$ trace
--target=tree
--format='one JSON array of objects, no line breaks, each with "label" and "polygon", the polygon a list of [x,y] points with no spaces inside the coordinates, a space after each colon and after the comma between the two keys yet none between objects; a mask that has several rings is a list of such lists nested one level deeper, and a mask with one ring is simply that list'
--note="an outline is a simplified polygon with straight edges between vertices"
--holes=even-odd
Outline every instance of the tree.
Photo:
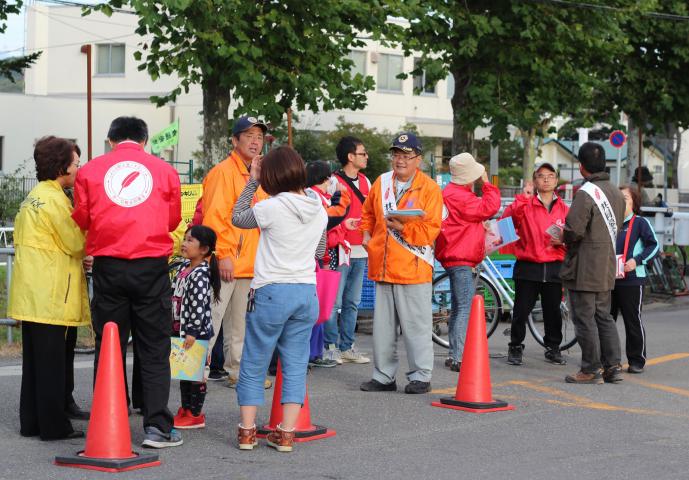
[{"label": "tree", "polygon": [[[16,76],[21,76],[22,72],[37,60],[40,56],[42,52],[35,52],[29,55],[10,57],[11,58],[0,59],[0,77],[4,77],[14,84]],[[0,35],[6,31],[7,26],[6,22],[8,15],[20,13],[24,1],[18,0],[13,5],[3,1],[0,2]]]},{"label": "tree", "polygon": [[427,80],[433,82],[452,74],[455,84],[454,94],[451,100],[453,111],[453,153],[472,151],[473,133],[478,126],[490,126],[493,142],[509,138],[508,127],[513,126],[520,130],[524,139],[523,167],[525,177],[531,174],[535,155],[533,140],[539,134],[547,130],[551,119],[557,115],[571,115],[589,111],[595,117],[598,113],[592,106],[593,94],[604,79],[597,72],[596,66],[611,61],[617,51],[625,47],[619,25],[611,15],[595,11],[567,8],[545,2],[529,2],[468,0],[460,4],[438,0],[406,2],[405,16],[411,20],[408,31],[396,37],[405,47],[405,52],[421,51],[422,55],[413,74],[425,71]]},{"label": "tree", "polygon": [[139,15],[137,33],[143,36],[150,35],[152,40],[144,40],[134,57],[141,62],[139,69],[147,71],[154,80],[162,75],[177,74],[181,83],[169,95],[153,99],[159,105],[173,100],[193,84],[199,84],[203,92],[203,162],[210,164],[226,156],[229,127],[228,112],[231,99],[237,102],[236,115],[244,113],[259,114],[275,124],[279,123],[288,109],[308,110],[359,109],[365,106],[367,91],[373,89],[374,81],[371,77],[350,73],[353,61],[347,58],[350,48],[363,46],[360,31],[377,39],[385,28],[388,10],[385,2],[358,0],[287,0],[279,2],[249,2],[237,0],[180,0],[161,2],[146,0],[111,0],[108,5],[96,7],[108,15],[113,8],[130,7]]}]

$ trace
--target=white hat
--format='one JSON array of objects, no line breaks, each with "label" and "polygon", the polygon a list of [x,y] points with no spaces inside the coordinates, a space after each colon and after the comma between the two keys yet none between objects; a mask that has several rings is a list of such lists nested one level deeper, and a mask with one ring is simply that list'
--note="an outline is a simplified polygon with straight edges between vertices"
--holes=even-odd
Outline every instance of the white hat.
[{"label": "white hat", "polygon": [[482,164],[478,163],[470,153],[465,152],[457,155],[451,158],[449,164],[451,175],[451,182],[460,185],[467,185],[479,179],[485,173],[485,168]]}]

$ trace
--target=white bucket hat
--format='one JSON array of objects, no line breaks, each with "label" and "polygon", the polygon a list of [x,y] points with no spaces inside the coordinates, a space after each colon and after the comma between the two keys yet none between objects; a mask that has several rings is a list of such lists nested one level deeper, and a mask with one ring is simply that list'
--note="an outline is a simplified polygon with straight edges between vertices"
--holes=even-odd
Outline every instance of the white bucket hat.
[{"label": "white bucket hat", "polygon": [[451,175],[451,182],[460,185],[467,185],[479,179],[485,173],[485,167],[476,161],[474,157],[469,152],[463,152],[451,158],[449,164]]}]

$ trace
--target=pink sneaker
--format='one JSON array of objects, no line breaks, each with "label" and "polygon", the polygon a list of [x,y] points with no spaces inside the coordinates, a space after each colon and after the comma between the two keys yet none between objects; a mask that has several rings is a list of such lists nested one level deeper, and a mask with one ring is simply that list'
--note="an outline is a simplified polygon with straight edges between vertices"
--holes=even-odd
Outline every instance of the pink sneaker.
[{"label": "pink sneaker", "polygon": [[202,413],[195,417],[188,409],[186,415],[179,420],[180,421],[175,420],[174,427],[178,429],[196,429],[205,427],[205,414]]}]

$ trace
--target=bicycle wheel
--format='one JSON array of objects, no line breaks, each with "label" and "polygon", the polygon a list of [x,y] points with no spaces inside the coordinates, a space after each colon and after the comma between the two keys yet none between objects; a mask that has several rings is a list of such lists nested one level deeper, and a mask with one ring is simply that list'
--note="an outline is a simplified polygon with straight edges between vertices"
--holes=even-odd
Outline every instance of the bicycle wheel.
[{"label": "bicycle wheel", "polygon": [[[566,294],[560,305],[562,321],[563,339],[559,350],[567,350],[576,344],[577,342],[573,324],[571,318],[569,306],[569,298]],[[529,330],[533,336],[540,345],[545,347],[544,338],[544,325],[541,305],[539,300],[529,316],[527,322]]]},{"label": "bicycle wheel", "polygon": [[[445,272],[434,279],[433,283],[432,304],[433,317],[432,334],[433,341],[442,347],[449,348],[449,342],[448,338],[449,328],[449,320],[451,312],[451,303],[452,295],[450,287],[449,273]],[[502,300],[495,287],[488,278],[482,274],[479,279],[476,292],[484,297],[486,328],[487,337],[490,337],[496,329],[502,316]]]}]

